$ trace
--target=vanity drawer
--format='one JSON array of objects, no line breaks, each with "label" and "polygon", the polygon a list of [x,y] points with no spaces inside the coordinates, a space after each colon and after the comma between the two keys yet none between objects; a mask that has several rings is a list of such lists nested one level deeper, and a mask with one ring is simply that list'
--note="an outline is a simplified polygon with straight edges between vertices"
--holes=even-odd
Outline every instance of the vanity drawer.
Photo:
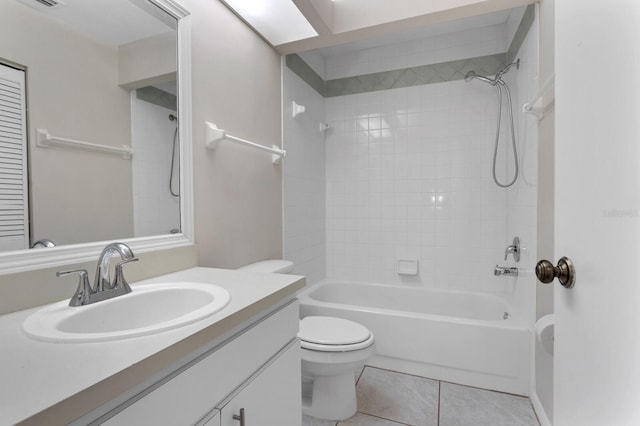
[{"label": "vanity drawer", "polygon": [[299,308],[297,300],[244,330],[226,344],[213,348],[206,357],[127,407],[103,423],[111,426],[116,425],[146,424],[150,425],[179,424],[193,424],[239,386],[296,337],[298,331],[299,315]]}]

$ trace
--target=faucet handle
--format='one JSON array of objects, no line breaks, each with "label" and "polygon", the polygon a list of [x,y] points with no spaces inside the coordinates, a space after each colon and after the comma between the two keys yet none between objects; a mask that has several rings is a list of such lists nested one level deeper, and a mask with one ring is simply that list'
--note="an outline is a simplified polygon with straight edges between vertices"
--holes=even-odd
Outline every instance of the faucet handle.
[{"label": "faucet handle", "polygon": [[82,269],[75,270],[59,271],[56,274],[57,277],[61,277],[73,274],[79,274],[79,282],[76,291],[70,300],[69,306],[80,306],[86,304],[92,291],[88,278],[88,274],[86,270]]},{"label": "faucet handle", "polygon": [[512,247],[510,246],[509,245],[505,251],[504,261],[505,259],[505,262],[508,258],[508,256],[510,253],[514,253],[514,251]]},{"label": "faucet handle", "polygon": [[508,257],[509,254],[513,254],[514,259],[517,263],[518,262],[520,261],[520,257],[521,249],[519,237],[516,236],[513,240],[512,244],[506,247],[504,260],[506,261]]},{"label": "faucet handle", "polygon": [[128,293],[132,291],[132,290],[124,277],[123,272],[123,265],[133,262],[139,261],[139,259],[135,257],[125,260],[117,264],[115,268],[115,277],[112,289],[117,289],[121,287],[124,289],[124,293]]}]

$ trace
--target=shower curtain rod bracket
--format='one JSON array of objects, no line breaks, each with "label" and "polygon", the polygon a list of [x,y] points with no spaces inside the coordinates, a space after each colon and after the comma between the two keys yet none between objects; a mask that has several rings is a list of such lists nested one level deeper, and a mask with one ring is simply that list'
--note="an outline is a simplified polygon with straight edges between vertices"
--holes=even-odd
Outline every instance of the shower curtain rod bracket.
[{"label": "shower curtain rod bracket", "polygon": [[554,94],[552,90],[551,94],[550,99],[547,103],[540,107],[535,106],[538,102],[542,100],[545,93],[554,86],[555,82],[555,74],[551,74],[547,79],[540,87],[537,93],[533,99],[523,105],[522,110],[524,113],[528,113],[534,115],[539,121],[544,117],[544,113],[547,109],[554,101]]}]

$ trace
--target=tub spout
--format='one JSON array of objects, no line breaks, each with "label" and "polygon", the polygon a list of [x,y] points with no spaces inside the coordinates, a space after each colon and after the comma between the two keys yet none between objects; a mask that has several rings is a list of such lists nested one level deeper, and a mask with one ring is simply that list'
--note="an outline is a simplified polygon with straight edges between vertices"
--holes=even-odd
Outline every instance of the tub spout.
[{"label": "tub spout", "polygon": [[494,269],[494,275],[497,276],[517,276],[518,274],[518,268],[514,267],[501,267],[497,265],[496,265]]}]

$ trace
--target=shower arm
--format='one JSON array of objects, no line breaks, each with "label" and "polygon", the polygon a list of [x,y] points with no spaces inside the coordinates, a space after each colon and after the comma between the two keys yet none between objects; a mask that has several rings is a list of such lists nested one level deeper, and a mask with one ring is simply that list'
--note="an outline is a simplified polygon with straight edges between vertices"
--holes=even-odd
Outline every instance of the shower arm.
[{"label": "shower arm", "polygon": [[478,79],[487,83],[493,86],[497,86],[499,84],[505,86],[506,83],[502,80],[502,76],[508,72],[511,67],[515,65],[518,70],[520,66],[520,59],[517,60],[507,65],[501,70],[496,73],[493,79],[487,76],[479,75],[473,71],[469,71],[465,76],[465,81],[469,81],[474,78]]},{"label": "shower arm", "polygon": [[518,70],[520,66],[520,59],[517,59],[517,60],[505,66],[502,70],[497,73],[495,79],[494,79],[496,82],[504,85],[505,84],[502,79],[502,76],[507,73],[510,68],[515,65]]}]

